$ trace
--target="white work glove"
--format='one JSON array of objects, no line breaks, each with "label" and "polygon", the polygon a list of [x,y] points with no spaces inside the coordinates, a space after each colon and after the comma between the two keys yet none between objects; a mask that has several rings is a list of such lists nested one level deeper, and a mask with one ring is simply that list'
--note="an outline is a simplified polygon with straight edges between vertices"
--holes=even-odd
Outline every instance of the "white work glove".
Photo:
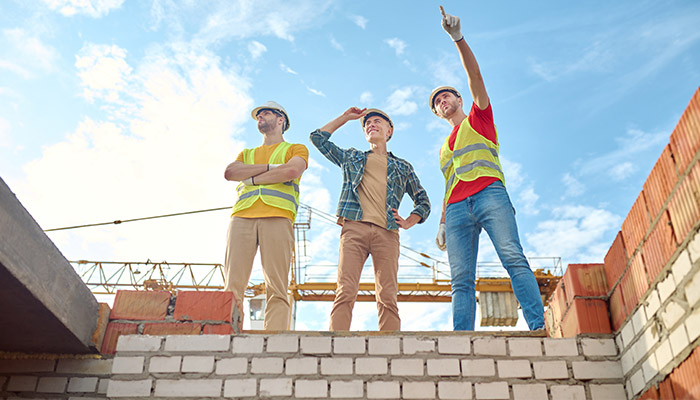
[{"label": "white work glove", "polygon": [[268,164],[268,171],[281,166],[285,164]]},{"label": "white work glove", "polygon": [[249,186],[256,185],[253,182],[254,177],[249,177],[249,178],[242,180],[241,183],[243,183],[245,185]]},{"label": "white work glove", "polygon": [[440,250],[445,251],[446,249],[446,238],[445,223],[440,223],[438,233],[435,241],[437,246]]},{"label": "white work glove", "polygon": [[441,23],[443,28],[451,38],[452,40],[456,42],[462,39],[460,19],[458,17],[451,15],[445,13],[444,9],[441,5],[440,8],[443,17]]}]

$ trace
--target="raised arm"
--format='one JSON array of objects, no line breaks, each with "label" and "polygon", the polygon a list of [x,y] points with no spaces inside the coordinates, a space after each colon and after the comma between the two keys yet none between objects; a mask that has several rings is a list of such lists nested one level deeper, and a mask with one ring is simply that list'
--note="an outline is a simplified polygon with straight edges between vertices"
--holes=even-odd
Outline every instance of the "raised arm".
[{"label": "raised arm", "polygon": [[457,47],[463,66],[467,74],[469,88],[475,104],[482,110],[487,108],[489,104],[489,99],[481,73],[478,64],[474,55],[463,36],[461,32],[460,20],[458,17],[445,13],[444,8],[440,6],[442,17],[442,26],[455,43]]},{"label": "raised arm", "polygon": [[361,118],[367,109],[361,109],[357,107],[351,107],[338,117],[329,122],[321,128],[311,133],[310,138],[315,147],[331,162],[339,166],[342,164],[346,151],[340,148],[329,140],[332,133],[333,133],[347,122],[351,120],[355,120]]}]

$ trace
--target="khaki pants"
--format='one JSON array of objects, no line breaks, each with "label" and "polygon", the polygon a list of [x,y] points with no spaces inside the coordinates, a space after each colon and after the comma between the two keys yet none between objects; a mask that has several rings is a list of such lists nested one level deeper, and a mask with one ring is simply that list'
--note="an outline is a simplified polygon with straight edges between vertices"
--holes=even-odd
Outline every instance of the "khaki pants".
[{"label": "khaki pants", "polygon": [[225,291],[232,291],[237,301],[242,301],[251,274],[254,258],[259,246],[266,289],[266,303],[264,319],[264,329],[269,330],[287,330],[289,326],[290,305],[288,295],[288,282],[293,244],[293,225],[289,219],[281,217],[259,218],[248,218],[232,217],[229,225],[225,264]]},{"label": "khaki pants", "polygon": [[367,258],[371,253],[373,262],[375,275],[376,301],[378,310],[379,330],[400,330],[400,318],[398,313],[397,298],[398,285],[397,280],[399,249],[399,237],[398,232],[388,230],[371,223],[345,220],[341,233],[337,290],[330,318],[330,331],[350,330],[353,308],[357,297],[362,269]]}]

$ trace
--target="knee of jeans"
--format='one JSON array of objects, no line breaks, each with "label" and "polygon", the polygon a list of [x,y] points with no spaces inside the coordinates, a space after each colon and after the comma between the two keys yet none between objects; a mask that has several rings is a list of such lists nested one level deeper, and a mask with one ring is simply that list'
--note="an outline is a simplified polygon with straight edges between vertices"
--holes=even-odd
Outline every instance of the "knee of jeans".
[{"label": "knee of jeans", "polygon": [[454,277],[452,278],[451,287],[453,292],[458,291],[469,291],[473,292],[475,289],[475,282],[471,280],[465,279],[455,279]]}]

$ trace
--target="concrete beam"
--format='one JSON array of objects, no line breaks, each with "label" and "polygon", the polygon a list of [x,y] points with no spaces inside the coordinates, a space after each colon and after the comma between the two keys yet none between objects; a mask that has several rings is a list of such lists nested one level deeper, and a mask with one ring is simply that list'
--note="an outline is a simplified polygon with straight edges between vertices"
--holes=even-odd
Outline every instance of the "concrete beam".
[{"label": "concrete beam", "polygon": [[91,337],[96,328],[98,316],[98,302],[69,263],[0,177],[0,328],[0,351],[27,352],[69,353],[73,354],[96,352],[95,346],[91,341]]}]

